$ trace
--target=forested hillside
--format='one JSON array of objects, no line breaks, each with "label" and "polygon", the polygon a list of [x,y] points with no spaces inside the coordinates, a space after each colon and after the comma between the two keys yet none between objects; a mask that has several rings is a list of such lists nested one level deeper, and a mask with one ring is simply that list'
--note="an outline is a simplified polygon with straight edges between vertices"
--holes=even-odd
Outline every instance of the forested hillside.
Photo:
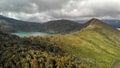
[{"label": "forested hillside", "polygon": [[117,29],[97,19],[93,19],[89,21],[88,21],[84,27],[80,30],[76,32],[72,32],[68,34],[63,34],[65,35],[59,34],[53,35],[32,37],[24,38],[20,38],[16,36],[5,33],[1,31],[0,34],[0,67],[3,68],[111,68],[115,62],[120,60],[120,37],[120,31],[116,30]]}]

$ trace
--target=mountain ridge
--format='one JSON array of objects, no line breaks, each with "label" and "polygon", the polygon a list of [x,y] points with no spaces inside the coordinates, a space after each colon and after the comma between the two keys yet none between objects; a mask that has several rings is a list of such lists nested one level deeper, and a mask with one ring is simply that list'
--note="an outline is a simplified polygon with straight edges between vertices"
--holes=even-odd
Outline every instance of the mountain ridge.
[{"label": "mountain ridge", "polygon": [[[44,36],[39,36],[26,38],[22,38],[19,40],[16,39],[9,42],[9,40],[5,41],[3,42],[5,43],[0,43],[0,49],[1,47],[0,54],[0,66],[4,68],[7,67],[5,68],[11,67],[11,68],[15,67],[22,68],[29,68],[33,67],[38,68],[45,68],[49,67],[54,68],[60,67],[61,68],[111,68],[116,61],[120,60],[120,31],[119,31],[113,27],[97,19],[93,19],[89,21],[88,21],[84,27],[84,28],[78,31],[65,34],[59,34]],[[16,40],[21,42],[14,43],[12,42]],[[6,38],[2,38],[0,40],[4,39],[3,40]],[[1,36],[1,32],[0,34]],[[6,37],[5,35],[4,37]]]},{"label": "mountain ridge", "polygon": [[[2,30],[8,32],[19,32],[17,31],[21,32],[19,31],[24,32],[53,32],[64,33],[68,33],[74,31],[76,31],[81,29],[83,24],[78,23],[70,20],[58,20],[50,21],[43,23],[38,23],[28,22],[17,20],[11,18],[3,17],[5,16],[0,16],[1,23],[0,26],[1,27],[0,30]],[[8,24],[5,24],[6,23]],[[15,28],[17,29],[14,29]]]},{"label": "mountain ridge", "polygon": [[[110,66],[116,61],[120,60],[119,56],[120,56],[119,50],[120,46],[120,31],[119,31],[115,28],[114,27],[103,22],[97,19],[93,19],[88,22],[90,24],[84,28],[80,31],[74,32],[69,34],[63,35],[54,35],[51,37],[50,36],[44,37],[46,39],[41,39],[48,42],[49,43],[56,43],[56,45],[61,46],[63,50],[67,51],[69,54],[81,57],[83,58],[96,59],[96,60],[99,64],[99,62],[104,62],[110,64]],[[46,38],[52,38],[54,38],[50,40],[52,41],[47,41]],[[33,39],[37,39],[42,40],[40,39],[36,37],[36,38]]]}]

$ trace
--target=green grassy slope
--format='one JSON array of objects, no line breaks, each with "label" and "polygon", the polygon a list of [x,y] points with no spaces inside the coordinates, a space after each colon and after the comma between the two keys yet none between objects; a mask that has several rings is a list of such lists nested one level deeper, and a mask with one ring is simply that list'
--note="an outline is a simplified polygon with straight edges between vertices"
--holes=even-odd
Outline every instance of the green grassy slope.
[{"label": "green grassy slope", "polygon": [[92,19],[87,23],[86,27],[79,31],[70,33],[71,34],[59,34],[47,36],[41,36],[43,37],[37,36],[38,37],[21,38],[14,36],[8,34],[3,32],[0,32],[0,59],[0,68],[42,68],[111,68],[113,64],[118,66],[119,63],[115,63],[118,62],[120,59],[120,31],[116,30],[115,28],[96,19]]},{"label": "green grassy slope", "polygon": [[[115,60],[119,60],[120,55],[119,50],[120,52],[120,32],[111,26],[108,25],[100,21],[95,19],[96,20],[92,20],[89,26],[86,27],[86,28],[79,32],[73,33],[72,32],[72,36],[74,36],[74,38],[77,37],[79,37],[79,40],[83,41],[82,42],[77,44],[77,46],[81,46],[79,47],[83,46],[81,47],[86,48],[86,50],[82,50],[81,52],[83,53],[86,58],[88,56],[92,58],[94,57],[97,60],[101,61],[112,62]],[[77,49],[80,50],[82,49]]]},{"label": "green grassy slope", "polygon": [[88,26],[80,31],[69,34],[63,35],[56,35],[43,37],[41,38],[38,37],[34,38],[36,37],[32,38],[35,39],[40,40],[36,43],[45,41],[45,44],[49,44],[53,45],[58,46],[66,52],[66,54],[69,54],[75,57],[77,57],[87,62],[96,63],[98,66],[102,64],[105,64],[106,67],[107,65],[111,67],[114,62],[120,60],[120,31],[117,30],[113,27],[100,21],[101,20],[94,19],[90,21],[89,22]]},{"label": "green grassy slope", "polygon": [[[73,64],[73,61],[74,58],[70,57],[72,56],[64,55],[64,51],[58,47],[57,46],[55,47],[54,45],[54,47],[50,45],[45,45],[44,42],[38,43],[33,42],[33,41],[31,43],[31,39],[24,38],[20,38],[16,36],[5,33],[0,31],[0,68],[72,68],[76,66],[74,62]],[[36,41],[38,40],[33,40],[35,41]]]}]

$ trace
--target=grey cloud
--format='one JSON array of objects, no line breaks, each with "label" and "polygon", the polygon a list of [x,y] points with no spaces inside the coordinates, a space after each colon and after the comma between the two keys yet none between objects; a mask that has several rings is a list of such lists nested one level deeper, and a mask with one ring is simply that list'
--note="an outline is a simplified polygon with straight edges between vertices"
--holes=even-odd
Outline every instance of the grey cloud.
[{"label": "grey cloud", "polygon": [[39,11],[48,11],[57,9],[61,9],[62,6],[66,4],[69,0],[30,0],[32,4],[33,3],[36,4],[39,8],[38,7]]},{"label": "grey cloud", "polygon": [[62,18],[69,19],[73,19],[90,18],[94,17],[103,18],[119,18],[120,16],[120,1],[118,0],[1,0],[0,3],[0,14],[11,17],[18,19],[33,21],[45,21],[53,19],[64,19]]},{"label": "grey cloud", "polygon": [[31,13],[36,12],[47,11],[56,9],[60,9],[62,5],[66,3],[68,0],[1,0],[0,3],[0,11],[4,12],[5,11],[20,12]]},{"label": "grey cloud", "polygon": [[14,12],[30,12],[33,11],[29,8],[33,6],[29,3],[29,0],[1,0],[0,3],[0,11],[3,12],[11,12],[9,11]]},{"label": "grey cloud", "polygon": [[93,17],[106,18],[104,17],[109,18],[119,18],[120,16],[120,7],[119,9],[120,5],[120,1],[118,0],[70,0],[67,5],[66,5],[61,9],[55,11],[51,13],[48,13],[51,15],[55,17],[56,18],[62,18],[60,17],[65,18],[63,17],[68,18],[79,18],[83,17],[83,18],[87,17],[85,18],[91,17],[89,18]]}]

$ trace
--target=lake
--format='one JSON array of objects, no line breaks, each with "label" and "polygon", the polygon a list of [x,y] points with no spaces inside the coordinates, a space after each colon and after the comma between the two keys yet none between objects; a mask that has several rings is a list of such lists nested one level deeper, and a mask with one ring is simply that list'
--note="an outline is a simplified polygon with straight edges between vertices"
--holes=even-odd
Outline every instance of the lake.
[{"label": "lake", "polygon": [[[53,34],[57,34],[58,33],[50,32],[14,32],[16,33],[12,33],[10,34],[16,35],[20,37],[24,37],[37,36],[44,36]],[[120,28],[116,28],[119,30],[120,30]]]},{"label": "lake", "polygon": [[14,32],[16,33],[12,33],[10,34],[16,35],[20,37],[24,37],[37,36],[43,36],[50,35],[50,33],[40,32]]},{"label": "lake", "polygon": [[120,30],[120,28],[116,28],[119,30]]}]

